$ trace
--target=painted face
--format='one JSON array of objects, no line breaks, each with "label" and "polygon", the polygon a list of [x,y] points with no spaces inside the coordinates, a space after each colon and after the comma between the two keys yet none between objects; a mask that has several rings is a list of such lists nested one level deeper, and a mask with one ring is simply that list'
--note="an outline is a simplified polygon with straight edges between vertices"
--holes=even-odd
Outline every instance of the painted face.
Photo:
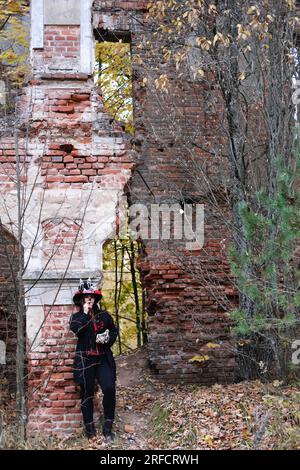
[{"label": "painted face", "polygon": [[92,295],[85,295],[84,298],[84,304],[87,304],[89,308],[92,308],[95,302],[95,297]]}]

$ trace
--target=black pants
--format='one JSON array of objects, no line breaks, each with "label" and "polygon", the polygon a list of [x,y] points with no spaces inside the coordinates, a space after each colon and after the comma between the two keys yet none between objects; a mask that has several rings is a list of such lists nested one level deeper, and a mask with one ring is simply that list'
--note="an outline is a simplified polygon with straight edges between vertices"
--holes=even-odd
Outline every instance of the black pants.
[{"label": "black pants", "polygon": [[85,425],[93,422],[93,403],[95,384],[95,380],[97,380],[101,388],[103,395],[103,400],[104,418],[114,420],[115,414],[116,399],[115,378],[114,372],[106,357],[105,356],[99,357],[95,357],[91,356],[89,359],[89,363],[84,372],[84,383],[80,384],[81,390],[81,408],[83,419]]}]

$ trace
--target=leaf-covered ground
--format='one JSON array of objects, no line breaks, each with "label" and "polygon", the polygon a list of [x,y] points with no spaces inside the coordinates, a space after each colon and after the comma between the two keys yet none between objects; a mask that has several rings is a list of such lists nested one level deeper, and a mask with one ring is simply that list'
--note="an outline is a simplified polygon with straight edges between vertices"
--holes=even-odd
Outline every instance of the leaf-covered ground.
[{"label": "leaf-covered ground", "polygon": [[[100,425],[97,437],[92,441],[88,441],[80,430],[79,434],[60,439],[39,438],[26,444],[16,443],[13,435],[9,436],[9,428],[13,432],[9,422],[2,434],[2,447],[13,447],[50,449],[180,449],[300,449],[300,388],[298,383],[284,388],[278,381],[266,385],[256,381],[223,386],[218,384],[211,387],[204,387],[196,385],[165,385],[155,380],[148,369],[145,350],[141,349],[135,353],[117,358],[118,371],[117,414],[115,425],[116,438],[113,444],[106,444],[101,434]],[[2,412],[2,424],[5,419]]]}]

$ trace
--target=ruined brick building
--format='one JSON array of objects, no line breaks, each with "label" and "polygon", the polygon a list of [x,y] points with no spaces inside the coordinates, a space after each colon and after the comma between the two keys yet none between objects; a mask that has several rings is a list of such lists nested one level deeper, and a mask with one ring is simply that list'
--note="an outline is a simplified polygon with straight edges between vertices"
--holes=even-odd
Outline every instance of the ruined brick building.
[{"label": "ruined brick building", "polygon": [[[206,104],[205,95],[211,91],[191,80],[176,93],[178,115],[171,116],[176,127],[170,128],[161,108],[143,82],[143,71],[135,64],[134,57],[146,51],[140,46],[152,37],[145,20],[146,2],[139,0],[80,0],[32,0],[31,35],[31,56],[32,76],[20,96],[18,135],[6,134],[0,141],[1,238],[12,249],[16,232],[17,208],[15,175],[17,153],[21,164],[21,180],[27,188],[22,244],[24,248],[26,321],[26,336],[28,352],[28,431],[69,432],[80,426],[81,418],[78,393],[72,379],[74,336],[69,331],[69,316],[73,310],[72,297],[80,279],[90,276],[101,285],[101,249],[114,232],[116,208],[120,196],[129,193],[131,204],[178,203],[207,203],[207,193],[200,183],[196,191],[178,162],[186,151],[181,145],[177,126],[179,122],[186,134],[191,133],[199,121],[206,130],[203,139],[212,135],[217,125],[218,109],[213,110]],[[144,240],[144,251],[138,263],[147,295],[150,365],[159,378],[165,381],[194,382],[204,384],[233,381],[236,376],[235,354],[229,333],[229,307],[237,298],[230,282],[229,271],[222,244],[227,232],[211,209],[205,212],[205,246],[190,255],[180,240]],[[93,80],[94,60],[94,42],[102,39],[130,41],[134,72],[133,88],[135,137],[131,140],[106,112]],[[1,265],[2,290],[9,290],[16,267]],[[205,347],[208,342],[218,343],[218,347],[209,350],[210,360],[199,363],[188,362],[195,355],[209,352]],[[218,174],[219,161],[215,159],[211,170],[217,178],[226,178],[226,168]],[[200,151],[198,155],[209,167],[209,156]],[[10,334],[13,338],[14,316],[10,314]],[[144,63],[151,67],[151,60],[145,52]],[[201,265],[201,275],[193,268]],[[4,248],[1,242],[1,260]]]}]

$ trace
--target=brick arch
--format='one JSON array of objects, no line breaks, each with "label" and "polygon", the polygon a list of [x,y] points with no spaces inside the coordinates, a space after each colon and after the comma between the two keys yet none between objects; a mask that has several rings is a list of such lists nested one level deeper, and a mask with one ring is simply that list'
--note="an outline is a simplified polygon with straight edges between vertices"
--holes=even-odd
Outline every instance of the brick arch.
[{"label": "brick arch", "polygon": [[41,222],[43,237],[43,241],[41,250],[46,262],[48,262],[48,270],[53,266],[53,269],[63,269],[66,264],[66,257],[71,257],[70,262],[71,266],[78,265],[83,256],[82,237],[82,228],[79,222],[67,217],[55,218],[49,218]]}]

